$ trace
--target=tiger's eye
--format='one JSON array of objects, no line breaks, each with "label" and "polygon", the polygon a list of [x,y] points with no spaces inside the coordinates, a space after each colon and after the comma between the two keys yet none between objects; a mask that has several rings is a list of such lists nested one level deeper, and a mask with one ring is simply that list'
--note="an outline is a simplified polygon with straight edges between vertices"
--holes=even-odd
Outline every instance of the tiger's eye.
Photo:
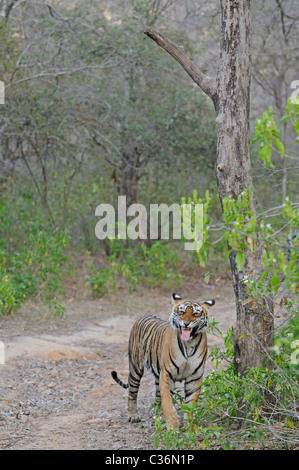
[{"label": "tiger's eye", "polygon": [[202,310],[198,308],[195,308],[194,310],[194,314],[197,315],[201,314],[202,312]]}]

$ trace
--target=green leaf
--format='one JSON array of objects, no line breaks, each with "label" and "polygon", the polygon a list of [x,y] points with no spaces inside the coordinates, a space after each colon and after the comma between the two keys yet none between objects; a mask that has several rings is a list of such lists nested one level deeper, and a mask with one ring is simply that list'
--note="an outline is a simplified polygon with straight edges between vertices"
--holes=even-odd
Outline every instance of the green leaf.
[{"label": "green leaf", "polygon": [[284,156],[284,146],[282,142],[278,139],[275,139],[275,144],[277,148],[280,153],[282,159]]},{"label": "green leaf", "polygon": [[293,430],[295,427],[293,421],[289,418],[288,417],[287,422],[290,428],[291,427]]},{"label": "green leaf", "polygon": [[261,137],[261,133],[257,133],[255,137],[251,140],[250,145],[250,146],[256,142],[261,139],[262,135]]},{"label": "green leaf", "polygon": [[181,408],[187,411],[192,411],[193,408],[192,405],[185,404],[181,404]]},{"label": "green leaf", "polygon": [[280,280],[276,272],[272,277],[271,281],[271,285],[274,289],[276,292],[280,284]]},{"label": "green leaf", "polygon": [[261,282],[263,282],[268,274],[269,271],[268,270],[264,272],[261,276]]},{"label": "green leaf", "polygon": [[290,119],[290,115],[286,115],[282,117],[279,123],[279,126],[288,119]]},{"label": "green leaf", "polygon": [[239,248],[249,249],[248,248],[248,247],[245,243],[241,242],[239,242]]},{"label": "green leaf", "polygon": [[247,334],[243,333],[245,334],[240,335],[239,338],[240,339],[250,337],[252,336]]},{"label": "green leaf", "polygon": [[245,261],[245,256],[243,252],[239,251],[236,255],[235,260],[237,267],[238,271],[240,271],[244,265],[246,260]]}]

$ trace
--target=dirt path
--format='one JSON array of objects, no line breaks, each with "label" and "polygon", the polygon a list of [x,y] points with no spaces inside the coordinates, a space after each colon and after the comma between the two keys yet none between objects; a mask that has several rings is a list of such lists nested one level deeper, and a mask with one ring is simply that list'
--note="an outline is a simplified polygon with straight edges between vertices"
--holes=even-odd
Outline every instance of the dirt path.
[{"label": "dirt path", "polygon": [[[140,293],[115,295],[109,299],[75,301],[71,300],[67,305],[67,310],[64,319],[54,319],[42,313],[36,306],[27,304],[15,317],[2,319],[0,330],[0,339],[5,345],[5,364],[0,366],[0,449],[155,449],[150,436],[154,431],[153,412],[148,411],[154,399],[154,378],[147,372],[143,378],[139,394],[139,407],[144,420],[137,424],[127,423],[127,392],[116,384],[110,376],[111,370],[116,369],[122,378],[126,378],[128,369],[127,354],[128,335],[135,318],[144,313],[158,313],[167,319],[170,308],[170,292],[145,290]],[[200,297],[204,300],[215,298],[217,302],[211,313],[217,320],[222,331],[233,324],[235,312],[230,287],[206,286]],[[196,285],[179,288],[182,295],[193,297]],[[223,344],[219,338],[209,334],[209,345]],[[212,367],[208,363],[207,372]]]}]

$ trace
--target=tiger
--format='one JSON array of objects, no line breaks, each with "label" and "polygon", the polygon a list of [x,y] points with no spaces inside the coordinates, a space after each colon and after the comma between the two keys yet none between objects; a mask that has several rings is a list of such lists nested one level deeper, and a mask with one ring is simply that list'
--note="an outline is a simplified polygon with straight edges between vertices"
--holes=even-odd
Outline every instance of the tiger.
[{"label": "tiger", "polygon": [[128,383],[126,384],[119,379],[115,369],[111,373],[113,378],[119,385],[128,390],[128,420],[133,423],[140,421],[137,408],[137,397],[141,380],[145,367],[152,372],[155,378],[156,399],[161,399],[162,410],[164,415],[167,429],[179,427],[179,418],[173,404],[172,398],[175,382],[184,382],[185,404],[192,404],[198,401],[207,355],[207,347],[208,309],[215,304],[215,299],[199,303],[191,300],[183,300],[178,294],[172,293],[172,310],[168,321],[151,314],[138,318],[133,325],[130,333],[128,348],[129,370]]}]

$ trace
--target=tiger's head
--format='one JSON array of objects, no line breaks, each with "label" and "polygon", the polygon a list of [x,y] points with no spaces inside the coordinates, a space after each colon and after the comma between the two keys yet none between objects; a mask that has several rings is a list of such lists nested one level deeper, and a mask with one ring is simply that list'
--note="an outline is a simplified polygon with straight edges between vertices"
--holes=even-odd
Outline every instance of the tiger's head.
[{"label": "tiger's head", "polygon": [[197,334],[205,332],[208,328],[208,308],[214,305],[216,301],[211,300],[200,303],[189,300],[183,300],[179,295],[174,293],[172,296],[173,308],[170,318],[170,323],[173,329],[174,329],[180,333],[184,342],[195,337]]}]

